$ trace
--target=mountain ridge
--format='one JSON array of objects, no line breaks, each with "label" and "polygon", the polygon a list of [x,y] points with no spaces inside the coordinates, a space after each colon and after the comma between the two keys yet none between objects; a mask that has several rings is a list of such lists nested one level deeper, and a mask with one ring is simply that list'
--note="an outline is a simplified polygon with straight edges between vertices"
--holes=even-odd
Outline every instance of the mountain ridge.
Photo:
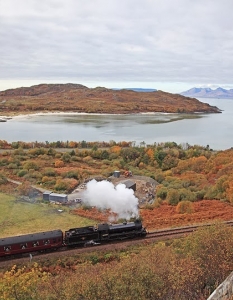
[{"label": "mountain ridge", "polygon": [[197,88],[195,87],[180,93],[182,95],[188,97],[213,98],[233,98],[233,89],[229,89],[229,90],[219,87],[215,89],[207,88]]}]

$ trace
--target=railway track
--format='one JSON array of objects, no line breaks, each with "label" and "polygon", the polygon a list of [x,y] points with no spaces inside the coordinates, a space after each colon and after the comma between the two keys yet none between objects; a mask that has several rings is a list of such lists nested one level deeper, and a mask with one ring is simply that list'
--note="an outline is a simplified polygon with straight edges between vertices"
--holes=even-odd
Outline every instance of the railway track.
[{"label": "railway track", "polygon": [[[194,225],[182,227],[178,227],[174,228],[157,230],[152,232],[148,232],[146,238],[146,239],[150,239],[158,237],[165,237],[169,236],[173,237],[187,234],[191,233],[197,230],[197,229],[207,227],[213,225],[213,223],[208,223],[206,224],[198,225]],[[224,221],[222,223],[228,226],[233,226],[233,221]]]},{"label": "railway track", "polygon": [[196,226],[193,226],[189,227],[184,227],[168,229],[159,230],[152,232],[148,232],[146,239],[152,239],[159,237],[163,237],[172,236],[174,237],[178,235],[186,234],[191,233],[198,229],[200,227]]},{"label": "railway track", "polygon": [[[85,248],[83,247],[69,248],[65,247],[61,248],[56,251],[39,253],[33,253],[34,258],[57,256],[57,257],[67,255],[75,255],[84,253],[88,252],[97,251],[111,250],[115,248],[126,247],[129,245],[141,243],[142,241],[155,242],[161,240],[172,239],[182,237],[192,233],[198,229],[208,227],[214,224],[208,223],[209,224],[195,225],[166,229],[162,229],[154,231],[148,232],[146,237],[142,238],[132,239],[127,239],[119,241],[115,241]],[[28,254],[25,254],[21,257],[9,257],[0,259],[0,265],[3,263],[10,263],[13,259],[14,263],[20,263],[24,261],[28,261]],[[225,221],[221,223],[229,226],[233,226],[233,220],[231,221]]]}]

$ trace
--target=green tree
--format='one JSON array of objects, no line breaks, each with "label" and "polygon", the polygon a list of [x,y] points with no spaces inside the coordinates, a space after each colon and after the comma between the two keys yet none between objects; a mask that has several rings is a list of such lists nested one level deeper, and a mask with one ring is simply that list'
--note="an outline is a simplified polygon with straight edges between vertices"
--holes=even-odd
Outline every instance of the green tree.
[{"label": "green tree", "polygon": [[83,140],[81,143],[81,148],[87,148],[87,142]]},{"label": "green tree", "polygon": [[133,160],[134,160],[140,156],[140,152],[137,149],[133,148],[125,148],[121,149],[120,155],[121,155],[125,162],[129,162]]},{"label": "green tree", "polygon": [[154,157],[157,162],[161,168],[163,161],[167,154],[165,151],[161,150],[156,150],[154,154]]}]

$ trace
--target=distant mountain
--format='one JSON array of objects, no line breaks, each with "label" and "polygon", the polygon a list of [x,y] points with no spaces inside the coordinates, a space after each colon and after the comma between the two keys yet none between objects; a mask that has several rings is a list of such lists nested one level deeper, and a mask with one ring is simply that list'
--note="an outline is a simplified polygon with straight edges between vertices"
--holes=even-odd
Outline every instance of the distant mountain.
[{"label": "distant mountain", "polygon": [[[129,90],[137,92],[153,92],[157,91],[157,89],[145,88],[124,88],[124,90]],[[119,88],[114,88],[114,90],[122,90]]]},{"label": "distant mountain", "polygon": [[210,88],[197,88],[195,87],[191,89],[183,92],[181,93],[180,94],[187,97],[192,97],[214,98],[233,98],[233,89],[231,89],[227,90],[220,87],[216,88],[218,89],[213,90]]}]

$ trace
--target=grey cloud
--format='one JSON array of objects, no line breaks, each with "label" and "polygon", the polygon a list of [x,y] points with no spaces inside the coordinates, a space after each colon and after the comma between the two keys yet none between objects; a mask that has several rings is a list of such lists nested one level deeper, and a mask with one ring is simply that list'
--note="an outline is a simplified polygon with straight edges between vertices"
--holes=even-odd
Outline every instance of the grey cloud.
[{"label": "grey cloud", "polygon": [[146,0],[142,1],[136,0],[94,0],[87,1],[81,0],[72,0],[60,1],[9,0],[0,2],[0,49],[1,79],[22,78],[39,78],[44,77],[53,79],[62,77],[80,81],[84,80],[156,82],[155,81],[214,83],[223,82],[230,85],[233,72],[233,59],[231,54],[233,45],[232,14],[233,2],[229,0],[208,0],[204,1],[200,0],[193,1],[189,0]]}]

